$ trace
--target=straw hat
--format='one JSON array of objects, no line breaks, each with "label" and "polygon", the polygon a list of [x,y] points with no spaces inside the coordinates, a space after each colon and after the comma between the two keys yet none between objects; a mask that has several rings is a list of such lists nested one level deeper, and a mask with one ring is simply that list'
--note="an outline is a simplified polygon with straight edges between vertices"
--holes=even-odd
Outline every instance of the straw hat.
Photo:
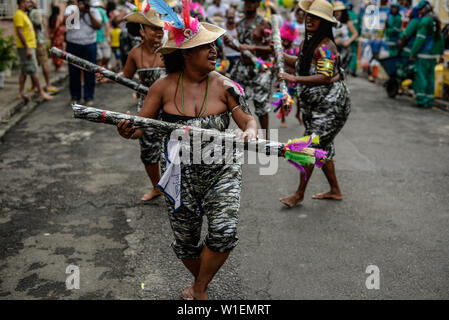
[{"label": "straw hat", "polygon": [[318,17],[333,23],[334,25],[338,25],[338,21],[336,19],[333,15],[333,8],[332,4],[331,4],[325,0],[313,0],[315,1],[302,0],[299,5],[301,9],[305,11],[307,13]]},{"label": "straw hat", "polygon": [[336,1],[333,6],[333,10],[336,11],[344,10],[347,9],[345,5],[342,1]]},{"label": "straw hat", "polygon": [[164,27],[164,21],[161,20],[158,12],[150,8],[150,9],[145,12],[137,11],[139,12],[133,12],[125,16],[125,20],[128,22],[137,23],[141,24],[146,25],[154,26],[162,28]]},{"label": "straw hat", "polygon": [[177,4],[178,6],[178,0],[165,0],[166,3],[172,8],[176,6]]},{"label": "straw hat", "polygon": [[173,52],[179,49],[189,49],[213,42],[215,41],[227,31],[215,25],[204,22],[198,24],[198,32],[190,37],[185,39],[181,44],[177,45],[174,37],[174,33],[170,31],[168,34],[168,38],[166,42],[160,47],[155,51],[164,54],[168,54]]},{"label": "straw hat", "polygon": [[183,1],[182,16],[182,20],[178,16],[168,4],[169,3],[162,0],[150,0],[151,5],[160,13],[164,15],[165,24],[164,25],[164,30],[168,31],[168,36],[161,46],[155,51],[164,54],[168,54],[179,49],[188,49],[211,43],[215,41],[227,31],[215,25],[206,22],[201,23],[196,19],[192,18],[190,14],[190,10],[192,7],[192,0]]}]

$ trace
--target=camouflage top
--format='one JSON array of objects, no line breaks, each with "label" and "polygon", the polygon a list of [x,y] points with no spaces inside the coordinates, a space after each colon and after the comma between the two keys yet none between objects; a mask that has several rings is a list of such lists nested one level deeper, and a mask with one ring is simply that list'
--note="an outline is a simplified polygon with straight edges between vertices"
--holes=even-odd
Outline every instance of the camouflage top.
[{"label": "camouflage top", "polygon": [[215,129],[219,131],[225,131],[229,127],[230,121],[230,114],[228,111],[218,114],[201,117],[194,117],[171,114],[162,111],[161,116],[161,120],[168,122],[181,124],[190,126],[195,127],[207,129]]},{"label": "camouflage top", "polygon": [[[164,76],[165,76],[165,68],[157,67],[155,68],[146,68],[138,69],[137,72],[141,83],[149,88],[150,88],[155,81]],[[145,97],[146,96],[140,95],[140,97],[137,108],[137,111],[140,112],[141,108],[142,108]]]},{"label": "camouflage top", "polygon": [[248,18],[243,18],[237,25],[238,39],[241,44],[245,44],[255,45],[255,43],[252,39],[251,34],[264,20],[263,16],[258,15],[248,24],[246,23],[247,19]]},{"label": "camouflage top", "polygon": [[[168,122],[186,125],[188,126],[206,129],[215,129],[219,131],[223,132],[227,130],[230,124],[230,112],[227,111],[219,114],[212,115],[201,117],[193,117],[170,114],[162,111],[161,116],[161,120]],[[240,161],[243,154],[241,151],[233,150],[232,154],[227,154],[226,157],[232,157],[233,161]],[[213,143],[208,142],[210,141],[202,141],[201,145],[201,149],[203,152],[207,149],[212,147]],[[166,148],[166,143],[170,138],[170,133],[165,133],[163,139],[163,144]],[[194,149],[192,144],[194,139],[190,139],[190,148],[189,150],[191,154],[190,159],[193,160],[193,153]],[[187,146],[183,144],[182,147],[182,152],[185,152]],[[222,152],[223,156],[226,150],[223,147]],[[206,138],[203,135],[203,140]]]},{"label": "camouflage top", "polygon": [[151,86],[155,81],[164,76],[165,76],[165,68],[159,67],[155,67],[157,68],[147,68],[137,69],[137,72],[140,80],[142,84],[148,87],[152,87]]},{"label": "camouflage top", "polygon": [[[343,79],[329,84],[325,84],[314,86],[298,85],[298,92],[303,118],[305,129],[304,135],[309,135],[313,133],[317,134],[320,138],[320,145],[312,145],[315,147],[319,147],[327,152],[327,158],[332,159],[335,155],[335,147],[333,141],[335,137],[344,125],[351,109],[350,104],[350,93]],[[314,75],[319,73],[319,66],[311,64],[309,74]],[[339,71],[336,71],[337,66],[334,66],[334,73]],[[297,63],[296,68],[298,72],[299,63]]]}]

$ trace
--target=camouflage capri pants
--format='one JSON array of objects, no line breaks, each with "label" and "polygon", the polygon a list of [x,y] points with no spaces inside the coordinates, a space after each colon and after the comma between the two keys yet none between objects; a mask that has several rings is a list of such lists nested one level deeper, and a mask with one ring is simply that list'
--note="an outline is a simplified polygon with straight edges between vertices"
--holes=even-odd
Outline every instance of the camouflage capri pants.
[{"label": "camouflage capri pants", "polygon": [[[160,161],[162,149],[162,140],[161,142],[162,137],[158,134],[151,128],[147,128],[144,132],[143,136],[139,139],[141,152],[140,156],[142,162],[145,166],[157,163]],[[145,96],[141,96],[138,103],[137,108],[137,112],[139,113],[142,107]]]},{"label": "camouflage capri pants", "polygon": [[[237,164],[223,165],[219,164],[207,165],[199,164],[187,165],[181,164],[181,181],[182,185],[181,194],[182,206],[174,213],[174,203],[166,197],[170,222],[175,239],[171,246],[179,259],[194,259],[199,257],[204,244],[210,249],[216,252],[225,252],[233,249],[238,243],[237,231],[238,215],[240,204],[241,180],[241,165]],[[208,228],[206,238],[201,242],[201,229],[204,214],[208,222]],[[161,162],[164,171],[165,169],[165,157],[162,157]]]},{"label": "camouflage capri pants", "polygon": [[351,110],[350,93],[344,81],[338,81],[329,86],[319,86],[303,89],[300,95],[303,118],[305,129],[304,135],[310,135],[314,133],[318,135],[320,140],[320,145],[313,145],[327,151],[327,158],[332,160],[335,155],[335,149],[334,140],[345,124],[349,115]]},{"label": "camouflage capri pants", "polygon": [[151,128],[147,128],[142,136],[139,140],[140,144],[141,155],[140,153],[141,160],[144,165],[149,165],[154,164],[159,162],[161,157],[161,150],[162,146],[161,137],[155,132]]},{"label": "camouflage capri pants", "polygon": [[248,99],[249,100],[253,100],[255,108],[255,114],[260,117],[266,115],[271,111],[270,102],[271,88],[272,82],[270,73],[266,72],[260,72],[252,65],[246,65],[240,59],[231,72],[230,78],[242,86]]}]

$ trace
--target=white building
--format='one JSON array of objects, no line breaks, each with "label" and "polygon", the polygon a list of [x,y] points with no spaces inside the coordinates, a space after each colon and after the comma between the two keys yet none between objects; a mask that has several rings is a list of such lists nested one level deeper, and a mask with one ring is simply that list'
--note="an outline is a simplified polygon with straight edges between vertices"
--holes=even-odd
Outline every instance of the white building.
[{"label": "white building", "polygon": [[[0,0],[0,19],[12,19],[14,13],[17,9],[17,0]],[[51,4],[51,3],[64,2],[62,1],[40,0],[36,0],[38,4],[39,8],[43,9],[44,14],[50,14]]]},{"label": "white building", "polygon": [[[14,35],[14,30],[12,21],[14,14],[17,9],[17,0],[0,0],[0,28],[5,30],[4,35],[6,36],[10,35]],[[36,0],[38,4],[39,8],[41,8],[46,16],[51,15],[51,7],[52,3],[55,4],[65,4],[66,0]]]}]

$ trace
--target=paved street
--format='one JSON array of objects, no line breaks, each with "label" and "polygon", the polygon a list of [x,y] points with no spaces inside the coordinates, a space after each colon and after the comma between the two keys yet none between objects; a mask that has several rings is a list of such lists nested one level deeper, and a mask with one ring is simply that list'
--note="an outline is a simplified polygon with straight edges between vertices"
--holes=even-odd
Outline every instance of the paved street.
[{"label": "paved street", "polygon": [[[259,176],[259,165],[245,165],[239,225],[240,242],[210,286],[211,299],[449,299],[449,113],[438,109],[422,110],[413,106],[408,98],[388,99],[383,88],[358,78],[349,81],[352,92],[352,112],[345,127],[336,140],[336,169],[345,200],[339,202],[312,200],[312,194],[327,191],[328,186],[323,173],[315,169],[303,204],[291,209],[282,206],[278,199],[293,192],[299,183],[297,170],[282,160],[276,175]],[[51,101],[40,105],[5,136],[0,148],[0,299],[179,299],[180,293],[192,280],[169,246],[172,236],[163,198],[146,205],[140,202],[141,195],[149,190],[150,184],[140,160],[138,142],[125,140],[118,136],[114,127],[72,119],[67,87]],[[135,110],[130,90],[115,84],[97,86],[96,101],[98,107],[123,112]],[[80,271],[80,290],[66,290],[66,268],[70,265],[78,266]],[[368,290],[364,283],[369,275],[365,271],[370,264],[380,268],[380,290]],[[280,129],[279,141],[301,136],[303,131],[290,116],[287,129]],[[279,127],[279,121],[272,114],[271,127]]]}]

